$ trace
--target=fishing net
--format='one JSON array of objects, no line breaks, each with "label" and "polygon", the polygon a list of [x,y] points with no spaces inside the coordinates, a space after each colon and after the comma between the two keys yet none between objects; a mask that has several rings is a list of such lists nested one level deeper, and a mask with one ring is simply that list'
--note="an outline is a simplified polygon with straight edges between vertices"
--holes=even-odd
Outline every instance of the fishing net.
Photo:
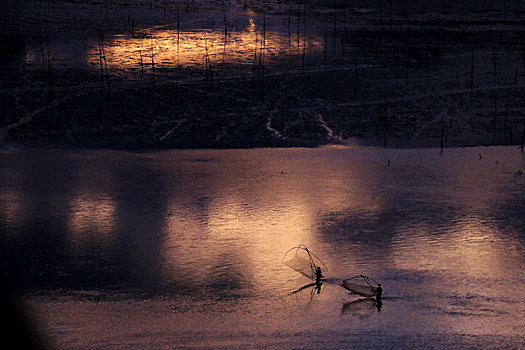
[{"label": "fishing net", "polygon": [[286,265],[310,279],[315,279],[315,273],[317,266],[323,266],[324,270],[328,270],[324,264],[315,254],[308,250],[308,249],[305,245],[301,244],[301,245],[290,249],[284,256],[281,262]]},{"label": "fishing net", "polygon": [[286,265],[298,272],[302,274],[308,278],[313,279],[315,278],[315,269],[309,261],[297,255],[294,255],[291,259],[283,262]]},{"label": "fishing net", "polygon": [[371,278],[366,276],[360,275],[344,280],[341,285],[348,290],[355,294],[366,297],[371,297],[375,296],[378,284],[376,281]]}]

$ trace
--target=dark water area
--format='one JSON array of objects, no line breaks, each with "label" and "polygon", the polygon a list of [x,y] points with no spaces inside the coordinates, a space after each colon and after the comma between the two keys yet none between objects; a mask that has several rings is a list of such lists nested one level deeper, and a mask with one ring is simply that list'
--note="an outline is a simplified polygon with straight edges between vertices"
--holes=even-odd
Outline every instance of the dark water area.
[{"label": "dark water area", "polygon": [[[4,148],[0,156],[0,258],[12,291],[22,301],[42,340],[52,348],[280,348],[367,348],[390,347],[417,348],[520,348],[525,340],[522,326],[524,321],[523,266],[525,262],[524,180],[525,158],[518,147],[449,148],[441,155],[438,149],[389,149],[355,146],[334,146],[310,149],[191,150],[133,151]],[[328,266],[320,293],[311,286],[293,293],[311,281],[280,262],[287,250],[303,242]],[[334,281],[361,274],[377,279],[384,287],[382,308],[345,290]]]}]

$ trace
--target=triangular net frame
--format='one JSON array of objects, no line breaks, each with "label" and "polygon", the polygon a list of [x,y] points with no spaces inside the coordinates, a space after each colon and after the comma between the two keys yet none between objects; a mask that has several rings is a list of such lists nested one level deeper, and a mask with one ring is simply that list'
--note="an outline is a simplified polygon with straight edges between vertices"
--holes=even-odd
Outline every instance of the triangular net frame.
[{"label": "triangular net frame", "polygon": [[343,287],[355,294],[366,297],[375,297],[376,293],[379,283],[375,280],[373,278],[362,275],[358,275],[344,280],[341,284]]},{"label": "triangular net frame", "polygon": [[323,266],[324,270],[328,270],[325,264],[312,252],[303,244],[288,250],[283,257],[281,262],[286,265],[310,279],[315,279],[315,272],[318,266]]}]

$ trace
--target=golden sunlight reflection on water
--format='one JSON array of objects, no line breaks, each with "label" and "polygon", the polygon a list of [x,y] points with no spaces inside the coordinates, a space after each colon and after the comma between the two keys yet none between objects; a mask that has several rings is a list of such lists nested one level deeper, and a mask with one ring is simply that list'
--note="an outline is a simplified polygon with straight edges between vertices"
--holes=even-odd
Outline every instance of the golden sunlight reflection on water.
[{"label": "golden sunlight reflection on water", "polygon": [[[280,258],[291,247],[303,242],[317,251],[330,266],[329,275],[341,278],[371,270],[377,272],[386,267],[412,271],[451,271],[477,278],[488,274],[503,273],[512,261],[506,258],[507,254],[515,254],[517,246],[512,237],[504,236],[485,222],[467,214],[472,205],[461,209],[459,218],[445,214],[449,222],[418,221],[406,222],[388,232],[356,232],[354,227],[343,228],[338,235],[330,237],[324,232],[326,225],[338,225],[341,215],[356,221],[364,219],[374,221],[400,206],[409,206],[403,210],[419,209],[400,203],[389,192],[392,185],[391,171],[372,159],[347,162],[345,158],[332,155],[307,160],[290,155],[281,160],[265,157],[256,160],[246,158],[242,151],[232,151],[229,155],[206,164],[207,170],[213,169],[212,174],[200,179],[198,195],[202,194],[197,204],[187,205],[193,202],[191,189],[177,189],[169,195],[164,227],[165,238],[161,247],[164,272],[167,279],[175,278],[182,273],[186,276],[206,276],[210,269],[234,269],[257,285],[260,293],[266,293],[268,289],[279,289],[291,280],[302,281],[301,277],[280,264]],[[387,248],[381,244],[369,243],[370,235],[383,235],[394,234]],[[421,186],[413,186],[408,179],[405,195],[410,196],[409,191],[417,196]],[[181,160],[176,158],[161,170],[166,173],[177,172],[171,164]],[[331,250],[331,242],[341,242],[345,250]],[[427,202],[430,217],[433,206],[439,204],[439,197],[437,203]],[[454,204],[463,203],[460,197]],[[201,164],[193,169],[199,172]],[[491,201],[485,192],[486,202]],[[424,196],[430,195],[425,188]]]},{"label": "golden sunlight reflection on water", "polygon": [[488,229],[475,220],[468,220],[468,224],[458,223],[450,233],[440,235],[426,230],[407,231],[398,235],[392,254],[392,264],[398,268],[415,271],[422,271],[466,274],[471,277],[480,278],[490,274],[498,274],[505,275],[513,259],[518,258],[518,248],[512,238],[502,236],[501,233]]},{"label": "golden sunlight reflection on water", "polygon": [[69,223],[69,229],[75,241],[94,240],[103,240],[113,234],[116,228],[117,223],[116,210],[117,203],[114,199],[103,196],[97,196],[90,193],[83,193],[77,197],[72,198],[69,204],[70,208]]},{"label": "golden sunlight reflection on water", "polygon": [[[191,68],[204,68],[206,53],[213,66],[219,64],[228,64],[252,66],[259,63],[262,58],[265,64],[280,59],[293,57],[302,51],[306,43],[306,53],[321,52],[323,48],[320,39],[314,36],[309,36],[307,40],[290,40],[287,33],[272,31],[266,31],[263,41],[262,28],[256,28],[252,21],[245,30],[231,31],[225,37],[224,32],[218,30],[192,31],[177,32],[176,30],[156,29],[141,36],[115,35],[107,38],[104,42],[104,49],[107,59],[108,66],[113,72],[120,71],[134,71],[151,70],[153,63],[156,69]],[[100,66],[98,44],[93,43],[90,50],[87,54],[88,62],[94,69]],[[264,58],[259,57],[262,50]]]},{"label": "golden sunlight reflection on water", "polygon": [[15,227],[21,224],[22,219],[23,220],[25,208],[23,199],[21,193],[13,190],[5,190],[0,192],[0,207],[4,213],[7,218],[7,222],[10,226]]}]

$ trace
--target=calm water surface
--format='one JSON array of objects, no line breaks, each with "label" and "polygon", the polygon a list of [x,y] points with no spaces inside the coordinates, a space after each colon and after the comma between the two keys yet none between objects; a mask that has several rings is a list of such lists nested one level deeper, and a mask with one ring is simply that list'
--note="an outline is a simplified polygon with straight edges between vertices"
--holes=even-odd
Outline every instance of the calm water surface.
[{"label": "calm water surface", "polygon": [[[1,262],[49,345],[59,348],[286,348],[378,348],[383,347],[428,348],[520,348],[524,346],[525,300],[525,175],[517,175],[517,169],[525,170],[525,155],[515,147],[447,149],[442,156],[437,149],[385,149],[370,147],[329,147],[313,149],[189,150],[134,152],[99,150],[3,150],[0,156],[0,212]],[[380,281],[385,289],[383,307],[379,312],[370,301],[361,301],[336,284],[324,283],[319,295],[310,288],[290,294],[310,281],[281,263],[284,252],[303,242],[327,264],[326,278],[345,278],[363,273]]]}]

